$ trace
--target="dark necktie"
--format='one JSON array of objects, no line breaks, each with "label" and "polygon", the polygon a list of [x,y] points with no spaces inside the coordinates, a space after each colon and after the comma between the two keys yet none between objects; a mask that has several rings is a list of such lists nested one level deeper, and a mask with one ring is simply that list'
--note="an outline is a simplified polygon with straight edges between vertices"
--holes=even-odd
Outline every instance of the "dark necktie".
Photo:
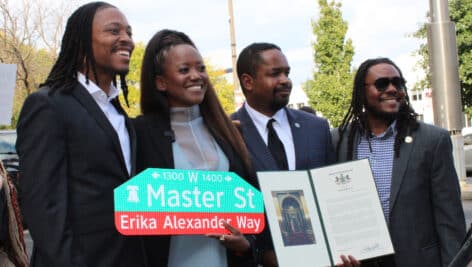
[{"label": "dark necktie", "polygon": [[283,143],[282,143],[277,134],[273,126],[274,119],[270,119],[267,124],[268,132],[268,147],[279,168],[279,170],[288,170],[288,164],[286,155]]}]

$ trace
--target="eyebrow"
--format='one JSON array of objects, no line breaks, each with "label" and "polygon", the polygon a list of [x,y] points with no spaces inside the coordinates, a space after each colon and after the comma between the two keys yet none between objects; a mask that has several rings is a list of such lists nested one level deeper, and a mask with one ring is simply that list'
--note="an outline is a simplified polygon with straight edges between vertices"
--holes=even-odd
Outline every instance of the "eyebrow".
[{"label": "eyebrow", "polygon": [[114,26],[123,27],[123,26],[127,29],[132,29],[131,25],[127,25],[117,22],[111,22],[104,25],[107,26]]},{"label": "eyebrow", "polygon": [[283,71],[290,70],[290,67],[275,67],[270,69],[273,71]]}]

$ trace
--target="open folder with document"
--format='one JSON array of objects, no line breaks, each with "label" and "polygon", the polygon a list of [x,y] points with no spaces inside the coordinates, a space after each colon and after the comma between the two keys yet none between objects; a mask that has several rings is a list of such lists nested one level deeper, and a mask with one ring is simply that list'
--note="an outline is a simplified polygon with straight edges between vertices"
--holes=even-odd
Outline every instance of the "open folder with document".
[{"label": "open folder with document", "polygon": [[373,258],[394,253],[392,244],[369,163],[367,159],[363,159],[305,171],[276,171],[258,172],[257,174],[263,196],[266,211],[279,266],[283,267],[288,266],[333,266],[340,261],[340,255],[353,255],[356,259],[361,260]]}]

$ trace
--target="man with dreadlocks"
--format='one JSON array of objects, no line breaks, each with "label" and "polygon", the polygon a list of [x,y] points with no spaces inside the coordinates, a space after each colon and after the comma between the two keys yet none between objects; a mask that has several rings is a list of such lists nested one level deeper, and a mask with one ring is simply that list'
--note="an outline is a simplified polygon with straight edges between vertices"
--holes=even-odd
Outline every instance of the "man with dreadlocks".
[{"label": "man with dreadlocks", "polygon": [[140,238],[120,236],[114,226],[113,190],[135,173],[135,133],[119,103],[115,77],[120,76],[122,89],[126,88],[124,77],[128,73],[131,54],[134,48],[130,27],[125,17],[116,7],[104,2],[93,2],[80,7],[68,19],[59,56],[48,77],[39,90],[26,99],[19,118],[17,148],[20,160],[22,205],[25,219],[29,227],[34,243],[31,266],[59,267],[72,266],[143,266],[144,251]]},{"label": "man with dreadlocks", "polygon": [[404,79],[401,71],[390,59],[384,58],[368,59],[360,65],[355,77],[351,104],[348,112],[338,130],[333,132],[333,143],[337,145],[336,150],[339,161],[368,158],[371,166],[386,220],[388,224],[396,255],[379,259],[374,262],[366,263],[361,266],[387,266],[410,267],[427,266],[432,267],[447,266],[459,249],[465,234],[465,221],[460,198],[460,190],[453,162],[451,140],[446,130],[417,121],[415,113],[409,103]]}]

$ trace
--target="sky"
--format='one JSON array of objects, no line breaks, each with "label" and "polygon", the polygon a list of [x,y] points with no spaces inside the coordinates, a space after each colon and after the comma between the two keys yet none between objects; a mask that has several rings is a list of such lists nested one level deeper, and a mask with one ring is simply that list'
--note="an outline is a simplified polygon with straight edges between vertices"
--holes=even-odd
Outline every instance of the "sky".
[{"label": "sky", "polygon": [[[345,0],[341,1],[343,17],[348,23],[347,37],[352,39],[355,49],[353,67],[357,67],[364,59],[382,56],[391,58],[401,68],[410,87],[423,75],[414,69],[417,59],[412,55],[419,47],[421,41],[409,36],[418,29],[420,25],[426,21],[426,15],[429,8],[429,0]],[[132,27],[135,42],[146,43],[158,31],[165,28],[183,31],[193,40],[204,58],[208,59],[211,64],[224,69],[231,67],[231,55],[228,4],[228,0],[109,0],[108,2],[122,10]],[[311,44],[314,40],[311,25],[312,20],[316,20],[319,15],[317,0],[233,0],[233,7],[237,53],[253,42],[271,42],[279,45],[286,56],[291,67],[291,76],[294,86],[299,87],[301,83],[311,78],[313,70],[313,54]],[[89,1],[75,0],[77,6]]]}]

